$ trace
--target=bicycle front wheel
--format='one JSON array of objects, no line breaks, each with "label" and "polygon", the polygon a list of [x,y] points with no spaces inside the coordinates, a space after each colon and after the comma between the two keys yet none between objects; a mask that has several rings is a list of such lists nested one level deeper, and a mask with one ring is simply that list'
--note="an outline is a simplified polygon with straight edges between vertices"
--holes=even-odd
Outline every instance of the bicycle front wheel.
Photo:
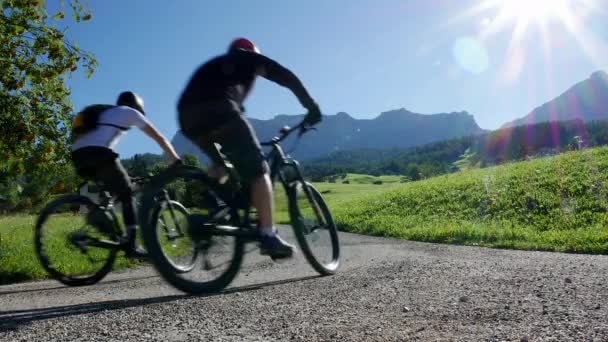
[{"label": "bicycle front wheel", "polygon": [[[61,197],[51,202],[42,210],[35,227],[35,249],[42,266],[53,278],[68,286],[81,286],[95,284],[106,276],[111,270],[118,250],[117,235],[113,221],[104,218],[105,213],[88,197],[73,194]],[[96,220],[91,220],[95,216],[102,219]]]},{"label": "bicycle front wheel", "polygon": [[164,257],[175,269],[175,271],[183,273],[191,271],[195,266],[196,260],[198,256],[198,251],[195,245],[188,235],[188,223],[189,211],[180,203],[173,200],[158,202],[153,214],[152,219],[156,230],[156,235]]},{"label": "bicycle front wheel", "polygon": [[337,229],[329,209],[320,193],[311,183],[298,181],[293,183],[288,190],[289,210],[292,225],[298,242],[306,259],[316,271],[323,275],[330,275],[335,273],[339,266],[340,249]]},{"label": "bicycle front wheel", "polygon": [[[237,275],[243,259],[244,247],[244,240],[236,236],[217,236],[210,233],[217,219],[222,219],[218,213],[217,203],[212,203],[213,196],[209,194],[208,179],[201,169],[183,166],[178,168],[168,170],[152,182],[144,191],[141,198],[140,219],[145,244],[155,267],[164,279],[179,290],[189,293],[198,294],[220,291],[228,285]],[[161,211],[166,223],[170,219],[172,223],[165,228],[158,214],[155,214],[159,198],[167,198],[171,201],[161,205]],[[174,208],[173,215],[179,215],[182,219],[172,219],[169,203]]]}]

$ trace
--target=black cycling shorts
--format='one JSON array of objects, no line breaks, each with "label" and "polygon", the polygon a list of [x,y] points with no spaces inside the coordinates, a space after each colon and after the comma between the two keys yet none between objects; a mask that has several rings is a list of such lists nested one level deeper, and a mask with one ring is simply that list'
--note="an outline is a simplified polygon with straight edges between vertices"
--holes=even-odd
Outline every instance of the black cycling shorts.
[{"label": "black cycling shorts", "polygon": [[226,155],[246,184],[258,177],[268,172],[268,166],[264,159],[261,147],[253,129],[235,102],[228,100],[219,100],[182,108],[179,114],[180,127],[184,134],[197,145],[218,165],[223,165],[223,160],[218,153],[214,143],[221,145],[221,152]]},{"label": "black cycling shorts", "polygon": [[92,146],[82,148],[72,152],[72,161],[78,175],[86,179],[95,180],[101,182],[106,190],[116,194],[126,194],[130,195],[132,192],[132,186],[129,175],[120,162],[118,155],[108,148]]},{"label": "black cycling shorts", "polygon": [[120,162],[118,155],[108,148],[92,146],[81,148],[71,153],[72,161],[79,176],[87,179],[91,179],[102,183],[104,190],[117,195],[122,204],[123,221],[127,227],[136,225],[136,207],[132,193],[132,186],[129,175]]}]

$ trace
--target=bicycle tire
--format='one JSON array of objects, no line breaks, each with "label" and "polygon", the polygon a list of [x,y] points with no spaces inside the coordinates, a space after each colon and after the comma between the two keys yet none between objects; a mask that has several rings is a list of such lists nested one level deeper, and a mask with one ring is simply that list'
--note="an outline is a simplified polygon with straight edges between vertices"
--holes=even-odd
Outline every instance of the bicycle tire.
[{"label": "bicycle tire", "polygon": [[[307,182],[296,181],[288,188],[289,214],[296,238],[306,259],[315,270],[322,275],[331,275],[335,273],[339,267],[340,263],[340,248],[337,228],[330,211],[319,191],[311,184]],[[317,254],[312,249],[312,247],[306,236],[312,234],[307,232],[307,227],[308,223],[303,218],[303,210],[298,203],[298,196],[303,196],[303,200],[310,204],[310,199],[304,192],[303,186],[309,187],[312,198],[317,204],[323,217],[325,224],[322,223],[324,229],[326,229],[329,236],[331,247],[331,256],[328,262],[323,262]]]},{"label": "bicycle tire", "polygon": [[[167,170],[150,184],[143,192],[141,197],[140,220],[142,224],[142,234],[145,245],[153,265],[163,278],[170,284],[181,291],[192,294],[200,294],[216,292],[220,291],[230,284],[238,273],[243,260],[244,248],[244,239],[235,236],[229,237],[234,240],[234,245],[227,269],[221,271],[219,275],[210,280],[201,281],[188,279],[188,275],[200,271],[196,269],[185,273],[176,269],[172,263],[164,254],[158,235],[153,223],[152,211],[155,206],[155,196],[171,184],[175,182],[202,181],[205,185],[209,185],[204,179],[208,179],[204,171],[194,167],[181,166],[181,167]],[[192,237],[192,214],[189,214],[188,234]],[[179,198],[170,198],[181,202]]]},{"label": "bicycle tire", "polygon": [[[52,227],[48,220],[55,214],[60,214],[59,209],[63,206],[74,207],[76,205],[80,213],[82,206],[86,206],[88,210],[102,210],[89,198],[85,196],[74,194],[69,194],[58,198],[48,204],[41,212],[38,218],[35,226],[34,241],[36,253],[42,266],[52,278],[68,286],[83,286],[95,284],[104,278],[112,269],[118,250],[118,246],[114,248],[103,248],[99,247],[99,251],[103,250],[107,250],[107,256],[100,256],[101,267],[97,268],[89,274],[81,275],[70,274],[64,269],[65,265],[55,264],[56,260],[50,257],[51,251],[44,247],[48,236],[49,248],[53,239],[46,234],[47,229],[55,228],[61,230],[64,226],[58,228]],[[95,233],[107,238],[111,241],[117,241],[118,236],[115,225],[102,227],[87,222],[87,224],[96,229]],[[71,216],[70,221],[73,223],[77,220]],[[86,217],[82,217],[83,222],[87,221]],[[80,253],[86,254],[81,248]],[[71,246],[67,247],[74,247],[73,241]],[[58,247],[57,243],[54,247]]]},{"label": "bicycle tire", "polygon": [[[185,273],[191,271],[195,264],[197,253],[195,250],[189,264],[185,265],[178,265],[170,256],[171,253],[164,250],[161,242],[161,251],[168,262],[172,264],[176,272],[181,273]],[[156,226],[161,225],[167,235],[169,241],[171,232],[168,230],[169,228],[164,220],[164,216],[161,216],[161,212],[166,205],[167,201],[159,201],[155,207],[152,217],[152,222],[156,223]],[[187,221],[189,214],[188,210],[180,203],[176,201],[170,200],[169,203],[175,211],[184,217]],[[181,231],[179,224],[174,224],[178,231],[177,234],[180,235],[186,233]],[[169,213],[173,221],[175,218],[173,213]],[[151,228],[156,228],[158,234],[158,228],[152,225]]]}]

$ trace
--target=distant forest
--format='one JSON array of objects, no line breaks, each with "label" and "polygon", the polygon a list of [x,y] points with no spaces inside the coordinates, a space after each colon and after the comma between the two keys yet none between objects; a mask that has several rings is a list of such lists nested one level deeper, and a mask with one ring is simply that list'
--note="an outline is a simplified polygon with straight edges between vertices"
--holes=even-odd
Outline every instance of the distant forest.
[{"label": "distant forest", "polygon": [[500,129],[486,134],[453,139],[407,149],[378,150],[374,149],[361,149],[335,152],[325,157],[316,159],[303,163],[306,176],[315,181],[320,181],[331,175],[346,173],[357,173],[375,175],[403,175],[414,181],[471,167],[484,167],[509,162],[557,154],[566,151],[608,144],[608,121],[583,122],[576,120],[563,122],[548,122]]}]

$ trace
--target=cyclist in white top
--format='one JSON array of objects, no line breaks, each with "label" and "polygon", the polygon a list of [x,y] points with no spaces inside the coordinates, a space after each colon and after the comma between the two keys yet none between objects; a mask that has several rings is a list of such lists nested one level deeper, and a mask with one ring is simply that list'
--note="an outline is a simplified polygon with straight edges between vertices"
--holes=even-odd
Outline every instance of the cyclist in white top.
[{"label": "cyclist in white top", "polygon": [[173,162],[178,162],[180,158],[171,144],[152,124],[145,116],[143,99],[133,92],[122,92],[118,98],[116,105],[92,105],[87,107],[76,116],[73,125],[72,161],[78,174],[85,179],[92,179],[102,183],[107,190],[117,195],[122,204],[123,218],[127,231],[127,255],[131,257],[141,257],[145,256],[142,250],[136,245],[136,214],[131,181],[128,174],[120,162],[119,155],[113,150],[121,139],[131,127],[137,127],[156,142]]}]

